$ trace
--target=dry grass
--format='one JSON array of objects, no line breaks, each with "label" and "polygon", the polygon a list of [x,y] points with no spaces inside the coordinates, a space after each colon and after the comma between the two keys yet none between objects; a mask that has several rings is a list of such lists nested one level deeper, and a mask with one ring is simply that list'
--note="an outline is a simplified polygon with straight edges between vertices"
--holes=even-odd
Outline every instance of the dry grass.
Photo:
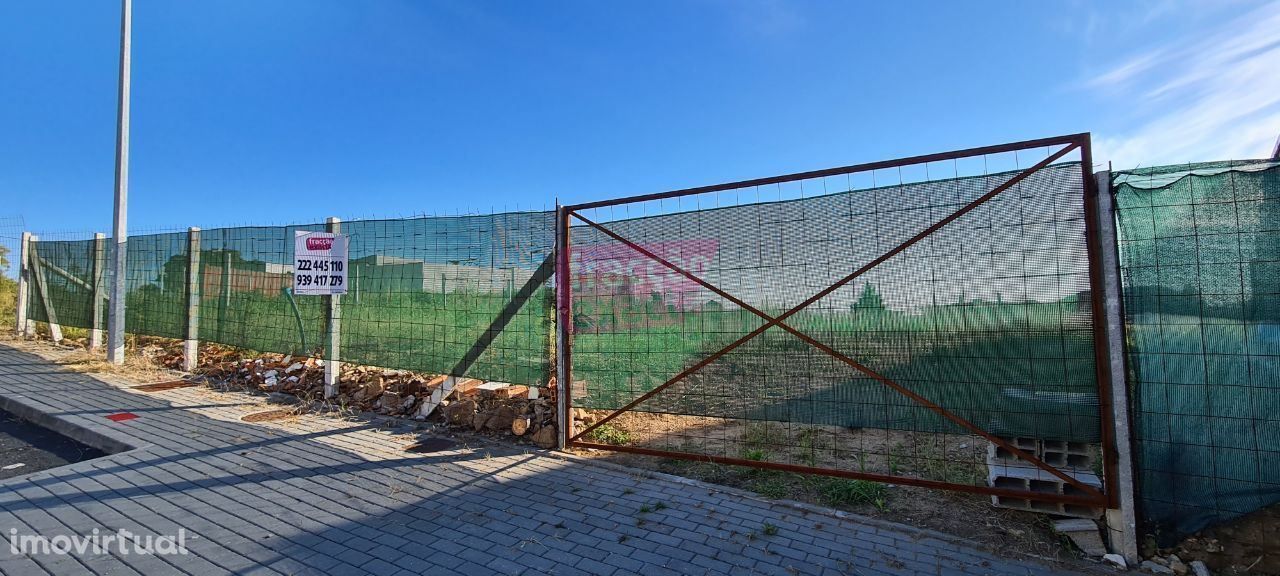
[{"label": "dry grass", "polygon": [[82,348],[71,351],[57,360],[57,364],[68,370],[83,373],[106,374],[128,378],[144,382],[174,378],[179,374],[157,364],[148,353],[148,348],[126,350],[124,363],[119,365],[108,363],[103,351],[91,352]]}]

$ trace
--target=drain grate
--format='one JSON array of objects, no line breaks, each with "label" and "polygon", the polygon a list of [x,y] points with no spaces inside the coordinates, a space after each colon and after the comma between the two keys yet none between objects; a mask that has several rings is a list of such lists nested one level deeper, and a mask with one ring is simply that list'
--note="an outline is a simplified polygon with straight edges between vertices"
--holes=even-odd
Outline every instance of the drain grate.
[{"label": "drain grate", "polygon": [[266,411],[253,413],[241,417],[241,421],[253,423],[280,420],[293,417],[296,415],[293,411],[287,410],[270,410]]},{"label": "drain grate", "polygon": [[174,389],[199,386],[197,383],[185,380],[175,380],[164,382],[134,386],[133,385],[132,389],[144,392],[156,392]]},{"label": "drain grate", "polygon": [[450,449],[456,447],[456,442],[441,438],[429,437],[421,440],[404,448],[404,452],[419,453],[432,453]]}]

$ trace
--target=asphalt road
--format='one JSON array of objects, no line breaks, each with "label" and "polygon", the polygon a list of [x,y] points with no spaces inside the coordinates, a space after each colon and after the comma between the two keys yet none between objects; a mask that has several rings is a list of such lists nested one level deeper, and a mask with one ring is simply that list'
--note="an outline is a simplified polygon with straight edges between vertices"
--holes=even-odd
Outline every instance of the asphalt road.
[{"label": "asphalt road", "polygon": [[4,410],[0,410],[0,480],[22,475],[88,459],[104,456],[103,452],[49,430],[25,421]]}]

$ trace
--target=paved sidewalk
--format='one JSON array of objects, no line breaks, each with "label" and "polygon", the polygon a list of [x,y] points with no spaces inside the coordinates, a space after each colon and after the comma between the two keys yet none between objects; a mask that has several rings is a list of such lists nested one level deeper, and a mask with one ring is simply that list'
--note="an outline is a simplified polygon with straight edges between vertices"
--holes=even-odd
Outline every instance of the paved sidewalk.
[{"label": "paved sidewalk", "polygon": [[[126,389],[134,383],[67,372],[30,352],[36,346],[0,343],[0,402],[34,408],[66,425],[97,431],[134,449],[0,483],[0,574],[388,574],[578,574],[659,576],[669,574],[1062,574],[1062,567],[998,558],[960,540],[908,527],[854,517],[843,519],[694,484],[669,481],[498,444],[462,445],[431,454],[407,454],[400,449],[417,438],[357,422],[308,415],[281,421],[247,424],[240,417],[272,407],[245,393],[221,393],[201,387],[147,393]],[[9,532],[47,536],[111,533],[123,528],[140,535],[174,535],[185,528],[187,555],[88,554],[22,556],[10,553]],[[114,423],[105,416],[128,410],[138,418]],[[640,507],[659,504],[661,509],[641,514]]]}]

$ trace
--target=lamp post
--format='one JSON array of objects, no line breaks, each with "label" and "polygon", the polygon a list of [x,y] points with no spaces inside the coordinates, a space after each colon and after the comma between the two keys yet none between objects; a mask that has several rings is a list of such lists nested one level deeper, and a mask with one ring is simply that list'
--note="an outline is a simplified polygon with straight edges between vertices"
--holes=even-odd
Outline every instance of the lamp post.
[{"label": "lamp post", "polygon": [[122,364],[124,359],[125,311],[125,285],[127,226],[128,158],[131,31],[131,0],[122,0],[121,39],[118,104],[113,230],[114,257],[112,261],[112,284],[110,288],[108,320],[107,359],[111,364]]}]

